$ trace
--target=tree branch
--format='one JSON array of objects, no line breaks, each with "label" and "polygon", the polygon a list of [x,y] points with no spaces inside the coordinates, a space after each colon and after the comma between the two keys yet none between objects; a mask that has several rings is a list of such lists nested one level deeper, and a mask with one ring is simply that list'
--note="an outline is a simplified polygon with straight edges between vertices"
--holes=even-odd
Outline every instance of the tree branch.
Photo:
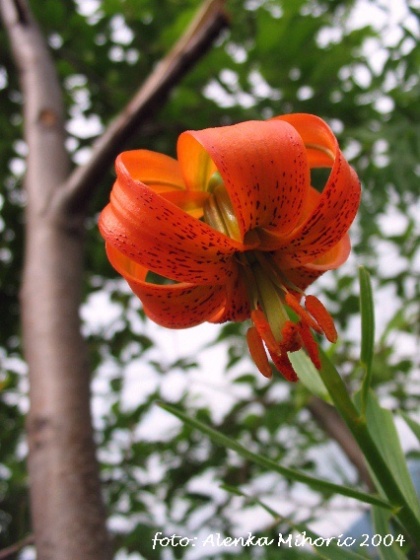
[{"label": "tree branch", "polygon": [[225,0],[207,0],[186,32],[165,58],[158,65],[125,108],[120,113],[94,145],[92,156],[86,164],[76,169],[67,180],[61,193],[61,203],[66,206],[68,211],[76,211],[86,207],[94,191],[93,186],[99,182],[108,168],[111,160],[115,157],[129,137],[134,133],[145,118],[149,119],[159,110],[163,101],[174,87],[185,75],[196,62],[205,54],[221,31],[228,25],[228,18],[224,8]]},{"label": "tree branch", "polygon": [[0,560],[5,560],[10,557],[15,555],[19,552],[26,546],[34,544],[34,536],[31,534],[16,543],[5,548],[0,550]]},{"label": "tree branch", "polygon": [[350,461],[356,468],[360,478],[366,485],[369,490],[374,491],[376,490],[369,473],[363,455],[360,450],[350,431],[336,410],[332,407],[317,397],[312,397],[307,406],[314,419],[318,424],[332,439],[336,441]]}]

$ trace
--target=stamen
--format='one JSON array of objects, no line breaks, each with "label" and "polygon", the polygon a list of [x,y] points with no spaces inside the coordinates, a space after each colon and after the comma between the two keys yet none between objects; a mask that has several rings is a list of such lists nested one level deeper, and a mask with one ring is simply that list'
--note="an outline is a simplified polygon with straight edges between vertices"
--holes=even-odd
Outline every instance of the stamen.
[{"label": "stamen", "polygon": [[[265,319],[269,326],[274,339],[277,341],[281,341],[281,331],[284,325],[289,319],[287,312],[283,304],[281,296],[278,289],[274,283],[271,275],[267,275],[257,262],[253,268],[253,273],[259,297],[258,302],[264,312]],[[258,255],[258,250],[255,254]]]},{"label": "stamen", "polygon": [[220,185],[224,185],[224,183],[219,171],[215,171],[211,176],[208,182],[206,191],[207,189],[207,191],[212,194],[216,187]]},{"label": "stamen", "polygon": [[298,377],[294,369],[286,352],[282,353],[276,352],[278,353],[272,353],[269,349],[270,356],[276,368],[283,376],[287,381],[292,382],[298,382]]},{"label": "stamen", "polygon": [[[299,378],[294,370],[286,351],[294,351],[302,347],[300,341],[297,348],[297,336],[299,333],[294,324],[290,321],[286,322],[282,330],[284,341],[278,343],[275,339],[270,326],[264,314],[260,309],[252,310],[251,317],[260,340],[264,342],[267,348],[269,354],[277,370],[290,382],[296,382]],[[258,369],[263,372],[256,361]],[[250,349],[251,354],[254,358]]]},{"label": "stamen", "polygon": [[[227,191],[222,181],[221,182],[212,187],[212,194],[207,200],[204,205],[204,221],[212,227],[237,241],[241,241],[241,237],[237,220]],[[217,176],[214,181],[218,181]]]},{"label": "stamen", "polygon": [[269,352],[278,352],[278,343],[275,339],[270,326],[264,313],[260,309],[256,309],[251,312],[251,318],[258,333],[260,337],[266,345]]},{"label": "stamen", "polygon": [[317,342],[314,339],[309,327],[307,324],[301,322],[298,325],[303,344],[308,353],[309,356],[314,365],[318,370],[321,369],[321,364]]},{"label": "stamen", "polygon": [[272,370],[269,363],[264,345],[262,340],[255,326],[253,326],[248,329],[247,334],[247,341],[250,354],[259,371],[261,372],[263,376],[269,379],[272,377]]},{"label": "stamen", "polygon": [[228,236],[228,232],[222,217],[220,213],[214,196],[210,196],[205,202],[203,206],[203,214],[204,222],[211,226],[214,229]]},{"label": "stamen", "polygon": [[329,341],[333,343],[337,341],[338,336],[333,320],[331,316],[320,300],[314,296],[308,295],[305,300],[305,307],[309,312],[315,319]]},{"label": "stamen", "polygon": [[321,328],[315,320],[310,315],[301,305],[296,298],[291,292],[287,292],[285,296],[285,301],[288,306],[296,313],[303,322],[307,324],[316,331],[320,333],[323,332]]}]

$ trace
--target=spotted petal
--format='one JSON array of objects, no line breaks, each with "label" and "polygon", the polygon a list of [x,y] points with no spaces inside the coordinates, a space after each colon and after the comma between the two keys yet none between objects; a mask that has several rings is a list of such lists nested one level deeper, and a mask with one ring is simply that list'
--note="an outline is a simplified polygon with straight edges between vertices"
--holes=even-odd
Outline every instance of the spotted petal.
[{"label": "spotted petal", "polygon": [[203,206],[209,195],[205,192],[187,190],[178,161],[166,155],[146,150],[134,150],[122,153],[120,156],[121,161],[133,180],[140,181],[149,187],[152,191],[161,195],[164,199],[169,201],[196,218],[201,218],[203,214]]},{"label": "spotted petal", "polygon": [[336,138],[324,121],[312,115],[295,114],[278,117],[278,120],[286,121],[292,124],[300,134],[307,149],[311,167],[331,166],[331,172],[325,187],[316,205],[306,220],[289,235],[285,236],[282,263],[282,267],[309,263],[322,255],[337,244],[345,235],[354,219],[359,205],[361,192],[358,178],[355,172],[347,162],[339,148]]},{"label": "spotted petal", "polygon": [[[302,290],[304,290],[318,278],[327,271],[335,269],[342,265],[348,258],[351,248],[350,239],[347,233],[335,246],[322,255],[317,258],[313,262],[283,270],[284,274],[290,282]],[[277,255],[275,253],[272,258],[279,268],[282,266],[282,256],[281,253]]]},{"label": "spotted petal", "polygon": [[222,323],[228,321],[242,322],[250,317],[250,304],[247,289],[240,268],[238,267],[235,274],[232,277],[224,286],[225,296],[225,301],[224,305],[214,317],[210,321],[214,323]]},{"label": "spotted petal", "polygon": [[118,157],[117,164],[123,165],[127,172],[134,181],[139,181],[151,188],[154,192],[159,193],[176,190],[177,191],[184,191],[186,189],[180,169],[179,164],[177,160],[166,155],[147,150],[132,150],[124,152]]},{"label": "spotted petal", "polygon": [[198,162],[207,161],[209,156],[221,175],[230,197],[243,241],[247,233],[256,228],[274,229],[279,233],[289,233],[297,224],[309,186],[309,172],[304,145],[300,136],[289,123],[271,120],[273,121],[250,121],[226,127],[211,128],[199,131],[191,131],[181,134],[178,143],[178,158],[187,182],[195,180],[190,174],[191,160]]},{"label": "spotted petal", "polygon": [[243,246],[191,216],[153,191],[141,182],[132,179],[121,157],[116,161],[117,179],[111,194],[111,201],[100,215],[99,225],[101,232],[106,241],[131,260],[163,276],[177,281],[200,284],[222,283],[233,274],[235,266],[231,258],[236,250],[242,250]]},{"label": "spotted petal", "polygon": [[161,285],[145,281],[149,270],[131,260],[107,243],[106,248],[108,258],[115,269],[125,278],[133,292],[142,302],[145,313],[155,322],[167,328],[185,328],[194,326],[210,320],[225,306],[225,285],[196,285],[185,283],[166,285]]}]

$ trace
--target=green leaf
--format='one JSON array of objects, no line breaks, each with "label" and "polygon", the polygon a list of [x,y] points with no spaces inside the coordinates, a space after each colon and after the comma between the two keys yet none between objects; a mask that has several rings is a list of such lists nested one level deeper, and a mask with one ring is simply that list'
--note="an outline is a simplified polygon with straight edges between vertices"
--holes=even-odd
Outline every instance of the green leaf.
[{"label": "green leaf", "polygon": [[[258,505],[270,514],[277,521],[286,521],[287,524],[302,535],[301,539],[307,539],[308,544],[317,543],[312,545],[316,556],[329,560],[359,560],[366,557],[356,552],[346,549],[343,544],[341,547],[336,541],[331,539],[329,543],[327,538],[322,537],[301,523],[295,523],[274,510],[259,499],[243,492],[237,488],[227,485],[222,485],[222,488],[232,493],[246,498],[249,503]],[[295,541],[296,537],[290,536],[291,542]]]},{"label": "green leaf", "polygon": [[307,475],[295,470],[284,467],[265,457],[256,454],[244,447],[242,445],[194,418],[188,416],[180,410],[172,406],[165,403],[158,403],[160,407],[177,417],[183,422],[209,436],[213,441],[222,446],[237,452],[241,456],[271,471],[276,472],[290,480],[303,483],[307,485],[314,490],[347,496],[366,503],[372,504],[391,509],[392,507],[388,502],[376,496],[359,491]]},{"label": "green leaf", "polygon": [[257,504],[259,505],[276,520],[284,519],[284,517],[260,500],[260,499],[245,493],[240,490],[236,487],[226,484],[221,484],[221,488],[233,494],[240,496],[245,497],[250,504]]},{"label": "green leaf", "polygon": [[368,391],[371,384],[372,372],[372,364],[374,348],[375,329],[374,312],[374,307],[371,283],[369,274],[365,268],[359,267],[360,302],[361,322],[361,362],[365,369],[366,373],[363,381],[362,390],[362,412],[364,408]]},{"label": "green leaf", "polygon": [[[390,514],[381,508],[376,508],[375,505],[372,509],[372,517],[374,529],[374,535],[371,535],[370,540],[371,545],[375,545],[375,550],[379,553],[380,560],[403,560],[407,557],[403,552],[401,547],[395,540],[390,524]],[[377,545],[374,539],[377,538]]]},{"label": "green leaf", "polygon": [[313,394],[319,397],[325,401],[331,403],[331,399],[317,369],[307,355],[303,350],[300,350],[289,354],[290,360],[302,384]]},{"label": "green leaf", "polygon": [[420,441],[420,424],[414,420],[404,412],[400,410],[400,414],[403,418],[407,424],[419,441]]},{"label": "green leaf", "polygon": [[[385,409],[381,407],[375,394],[371,391],[368,392],[366,404],[366,418],[368,429],[385,461],[409,507],[416,518],[420,522],[420,508],[416,493],[407,465],[398,434],[396,429],[391,411]],[[386,488],[383,488],[384,493],[386,496]]]},{"label": "green leaf", "polygon": [[[395,514],[415,542],[420,546],[420,528],[419,505],[416,498],[413,486],[391,415],[380,407],[371,391],[368,392],[366,399],[366,414],[360,416],[355,404],[350,398],[344,383],[337,371],[324,352],[320,349],[322,366],[320,373],[325,384],[335,404],[359,445],[370,467],[378,488],[393,503],[396,508]],[[354,398],[359,407],[362,398],[359,392]]]}]

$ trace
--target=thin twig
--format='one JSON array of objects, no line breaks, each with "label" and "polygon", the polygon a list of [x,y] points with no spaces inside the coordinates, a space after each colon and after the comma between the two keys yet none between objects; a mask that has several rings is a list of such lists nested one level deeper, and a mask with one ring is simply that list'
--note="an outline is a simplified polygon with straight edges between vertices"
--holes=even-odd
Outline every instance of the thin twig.
[{"label": "thin twig", "polygon": [[207,0],[202,6],[192,23],[185,33],[147,79],[124,109],[120,113],[94,145],[91,158],[86,164],[75,169],[66,182],[61,192],[61,202],[68,211],[79,211],[87,206],[95,187],[102,178],[109,168],[109,164],[131,135],[138,130],[142,122],[149,121],[162,105],[162,102],[196,62],[203,57],[221,31],[228,26],[228,18],[224,8],[225,0]]},{"label": "thin twig", "polygon": [[1,550],[0,551],[0,560],[4,560],[15,554],[16,554],[26,546],[34,544],[34,535],[31,534],[19,541],[14,544],[7,547]]}]

